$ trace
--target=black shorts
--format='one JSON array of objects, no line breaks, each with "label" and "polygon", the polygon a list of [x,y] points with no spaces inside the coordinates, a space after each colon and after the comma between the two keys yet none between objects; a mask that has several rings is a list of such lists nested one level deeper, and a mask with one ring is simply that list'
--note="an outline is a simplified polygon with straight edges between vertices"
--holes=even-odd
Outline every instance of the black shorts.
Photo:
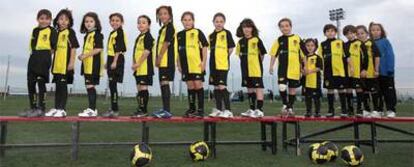
[{"label": "black shorts", "polygon": [[296,80],[290,79],[283,77],[279,77],[278,80],[278,84],[283,84],[288,85],[288,88],[297,88],[301,86],[301,82],[300,80]]},{"label": "black shorts", "polygon": [[49,78],[51,63],[51,51],[33,51],[31,55],[30,56],[27,67],[27,79],[30,80],[36,80],[41,79],[45,81],[45,83],[49,83]]},{"label": "black shorts", "polygon": [[324,88],[329,89],[345,89],[347,85],[346,86],[347,82],[347,78],[343,77],[328,77],[324,78]]},{"label": "black shorts", "polygon": [[153,83],[153,77],[151,76],[146,75],[144,76],[135,76],[136,84],[137,85],[152,85]]},{"label": "black shorts", "polygon": [[247,78],[243,78],[242,85],[242,87],[253,88],[264,88],[263,79],[260,77],[245,77]]},{"label": "black shorts", "polygon": [[218,70],[216,70],[210,74],[209,80],[209,84],[212,85],[216,86],[221,85],[225,85],[226,87],[227,83],[227,79],[228,71]]},{"label": "black shorts", "polygon": [[99,85],[100,80],[100,76],[96,75],[84,74],[85,81],[85,85]]},{"label": "black shorts", "polygon": [[54,74],[53,77],[52,82],[54,83],[56,83],[61,82],[59,83],[73,84],[74,78],[74,72],[72,71],[68,71],[67,74]]},{"label": "black shorts", "polygon": [[174,81],[175,71],[175,69],[173,68],[159,68],[159,80],[160,82],[165,81]]},{"label": "black shorts", "polygon": [[363,87],[364,91],[373,92],[378,92],[379,90],[379,86],[378,82],[379,84],[378,78],[366,78],[362,80],[363,83]]},{"label": "black shorts", "polygon": [[117,62],[117,66],[115,69],[111,69],[111,67],[110,67],[113,62],[114,56],[108,56],[107,59],[106,67],[107,71],[108,79],[111,81],[115,81],[119,83],[121,83],[123,82],[124,70],[124,56],[119,54]]},{"label": "black shorts", "polygon": [[319,88],[305,88],[303,89],[303,93],[305,96],[312,97],[321,97],[322,93],[321,89]]},{"label": "black shorts", "polygon": [[198,80],[204,82],[204,74],[182,74],[182,81],[194,81]]},{"label": "black shorts", "polygon": [[358,78],[354,78],[350,77],[347,80],[347,85],[346,87],[350,89],[358,89],[363,88],[363,87],[362,83],[363,85],[362,79]]}]

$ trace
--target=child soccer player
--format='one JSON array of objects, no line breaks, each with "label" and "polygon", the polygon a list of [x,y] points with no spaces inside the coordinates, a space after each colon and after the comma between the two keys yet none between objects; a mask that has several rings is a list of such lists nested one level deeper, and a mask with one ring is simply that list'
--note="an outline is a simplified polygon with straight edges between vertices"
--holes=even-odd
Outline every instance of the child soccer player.
[{"label": "child soccer player", "polygon": [[262,41],[259,37],[258,30],[254,23],[251,19],[246,18],[242,21],[237,29],[236,37],[242,38],[238,42],[236,48],[236,55],[238,55],[240,59],[242,79],[242,86],[247,87],[248,91],[248,95],[250,108],[245,112],[241,114],[242,116],[256,118],[263,117],[263,87],[264,89],[263,80],[263,66],[262,61],[266,53],[267,53]]},{"label": "child soccer player", "polygon": [[[292,24],[291,20],[287,18],[284,18],[279,21],[278,26],[283,35],[278,38],[274,43],[270,51],[271,59],[269,71],[272,75],[276,58],[278,58],[279,65],[278,66],[278,80],[280,95],[282,99],[283,105],[282,112],[282,116],[294,116],[293,105],[296,98],[296,90],[299,86],[300,88],[301,66],[302,62],[304,62],[305,57],[302,52],[301,47],[303,46],[302,41],[298,35],[292,34]],[[287,99],[287,89],[289,96]]]},{"label": "child soccer player", "polygon": [[[376,45],[373,40],[368,38],[369,33],[367,29],[364,25],[360,25],[356,27],[357,29],[357,36],[359,40],[363,42],[366,48],[367,52],[367,61],[368,59],[367,65],[366,76],[363,81],[364,91],[364,98],[363,105],[364,103],[363,117],[370,117],[373,113],[373,115],[377,115],[380,110],[379,105],[379,87],[377,79],[379,72],[379,66],[380,58],[379,51]],[[373,108],[372,114],[370,108],[369,99],[372,99]]]},{"label": "child soccer player", "polygon": [[366,74],[368,57],[367,55],[365,46],[362,41],[358,40],[356,36],[356,27],[352,25],[348,25],[343,28],[343,33],[348,40],[345,44],[345,51],[348,55],[347,56],[349,60],[348,67],[348,78],[347,93],[348,115],[354,115],[353,104],[353,90],[355,90],[357,95],[357,106],[356,117],[362,117],[362,102],[364,97],[363,92],[362,79],[360,78],[365,78]]},{"label": "child soccer player", "polygon": [[152,51],[154,39],[153,38],[149,31],[150,25],[151,25],[151,21],[149,17],[145,15],[138,16],[138,29],[140,33],[135,42],[133,54],[133,61],[132,70],[134,71],[134,75],[136,80],[136,84],[138,93],[136,97],[138,103],[138,107],[136,112],[134,112],[133,117],[143,117],[147,116],[147,108],[149,97],[148,86],[151,86],[153,81],[152,77],[154,73],[153,70]]},{"label": "child soccer player", "polygon": [[54,55],[52,66],[53,81],[56,85],[55,96],[55,107],[45,114],[45,116],[54,117],[65,117],[67,114],[65,110],[68,95],[67,84],[72,84],[74,79],[74,68],[76,53],[76,49],[80,47],[75,32],[72,28],[73,24],[73,18],[71,12],[67,9],[62,9],[55,18],[53,22],[54,26],[58,31],[58,35],[57,46]]},{"label": "child soccer player", "polygon": [[[183,13],[181,20],[185,29],[179,32],[177,35],[179,58],[177,65],[178,69],[182,74],[182,80],[187,83],[188,93],[189,110],[186,110],[185,117],[195,117],[202,118],[204,115],[204,91],[203,86],[207,56],[207,52],[208,42],[205,36],[201,30],[194,28],[194,14],[188,11]],[[197,98],[197,110],[195,104],[195,102]]]},{"label": "child soccer player", "polygon": [[[385,115],[387,117],[396,117],[396,106],[397,100],[394,80],[394,76],[395,56],[392,45],[387,38],[385,30],[381,23],[375,23],[371,22],[369,26],[370,37],[374,40],[377,47],[378,47],[381,58],[379,68],[379,83],[380,87],[381,95],[385,102],[387,111]],[[379,117],[381,114],[371,114],[375,117]]]},{"label": "child soccer player", "polygon": [[[229,93],[226,87],[227,83],[227,77],[230,65],[230,56],[234,49],[235,45],[231,32],[225,29],[224,26],[226,19],[225,15],[222,13],[216,13],[213,18],[213,21],[215,28],[214,32],[210,34],[209,38],[210,44],[210,58],[209,62],[210,66],[210,76],[209,81],[210,85],[214,85],[214,95],[216,106],[212,112],[209,116],[214,117],[221,117],[226,118],[233,117],[230,107],[230,102]],[[224,102],[224,107],[222,106]]]},{"label": "child soccer player", "polygon": [[95,86],[99,84],[102,68],[103,56],[102,52],[103,48],[103,36],[101,33],[101,26],[100,21],[97,14],[93,12],[89,12],[84,15],[82,22],[81,29],[80,27],[81,33],[85,33],[83,48],[83,52],[77,58],[82,61],[81,75],[83,75],[85,79],[85,83],[88,95],[89,107],[82,112],[77,115],[83,117],[94,117],[98,116],[98,112],[96,108],[96,103],[97,95],[96,91]]},{"label": "child soccer player", "polygon": [[307,39],[306,41],[305,39],[306,55],[306,63],[304,71],[304,88],[306,108],[306,112],[305,117],[309,117],[312,116],[312,102],[314,103],[315,107],[315,112],[313,116],[316,117],[320,117],[320,108],[321,86],[321,72],[323,68],[323,61],[321,57],[314,52],[318,49],[317,48],[318,43],[317,39]]},{"label": "child soccer player", "polygon": [[161,110],[153,113],[153,116],[160,118],[169,118],[172,116],[170,108],[170,99],[171,93],[170,89],[169,82],[174,81],[175,69],[175,63],[177,48],[176,43],[176,33],[175,28],[173,24],[173,17],[172,8],[169,6],[161,6],[156,10],[157,18],[157,22],[162,26],[159,31],[156,48],[156,59],[155,64],[159,71],[159,80],[161,87],[161,93],[163,106]]},{"label": "child soccer player", "polygon": [[[49,81],[49,71],[51,64],[51,57],[53,52],[56,48],[57,36],[55,29],[50,26],[51,24],[52,15],[50,11],[46,9],[41,9],[37,14],[37,18],[38,26],[34,28],[31,35],[30,46],[31,51],[28,63],[27,76],[28,96],[29,94],[30,109],[18,115],[25,117],[39,117],[44,115],[46,107],[45,102],[46,85]],[[38,95],[36,92],[36,83],[38,87]]]},{"label": "child soccer player", "polygon": [[114,13],[109,16],[110,24],[113,29],[109,36],[108,40],[107,51],[108,56],[107,57],[107,61],[105,67],[107,69],[107,73],[109,81],[109,85],[111,100],[111,108],[105,113],[101,115],[104,117],[116,117],[119,115],[118,110],[119,109],[118,104],[118,100],[117,83],[123,83],[124,65],[125,60],[124,58],[124,54],[126,51],[126,36],[123,30],[122,26],[124,21],[123,16],[119,13]]},{"label": "child soccer player", "polygon": [[341,105],[342,115],[347,117],[345,84],[346,84],[346,70],[347,61],[345,53],[344,44],[342,40],[334,38],[337,33],[337,29],[333,24],[328,24],[324,26],[323,31],[327,39],[321,43],[321,45],[319,48],[319,55],[323,57],[324,61],[324,67],[323,71],[324,79],[324,86],[328,91],[327,95],[328,99],[328,105],[329,107],[327,117],[333,117],[335,114],[334,104],[335,98],[334,94],[336,89],[339,95]]}]

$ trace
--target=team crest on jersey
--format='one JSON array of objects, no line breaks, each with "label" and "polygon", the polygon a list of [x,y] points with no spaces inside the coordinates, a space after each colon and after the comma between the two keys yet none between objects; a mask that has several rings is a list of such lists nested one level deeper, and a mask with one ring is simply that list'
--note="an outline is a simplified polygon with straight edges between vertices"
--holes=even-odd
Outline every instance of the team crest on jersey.
[{"label": "team crest on jersey", "polygon": [[336,43],[336,47],[339,49],[341,47],[340,43]]},{"label": "team crest on jersey", "polygon": [[299,43],[298,42],[297,40],[294,40],[293,43],[295,46]]},{"label": "team crest on jersey", "polygon": [[194,33],[191,33],[190,36],[191,39],[194,39],[195,35]]},{"label": "team crest on jersey", "polygon": [[315,59],[311,59],[311,63],[314,64],[316,63],[316,60]]},{"label": "team crest on jersey", "polygon": [[42,37],[43,42],[44,41],[47,41],[48,35],[46,34],[45,33]]},{"label": "team crest on jersey", "polygon": [[354,45],[354,50],[357,51],[358,49],[358,45]]},{"label": "team crest on jersey", "polygon": [[256,49],[257,47],[257,43],[256,42],[252,42],[251,47],[251,48]]},{"label": "team crest on jersey", "polygon": [[220,38],[221,41],[224,41],[225,40],[225,36],[223,35],[221,35]]},{"label": "team crest on jersey", "polygon": [[66,40],[66,34],[63,34],[62,37],[62,42],[65,42]]}]

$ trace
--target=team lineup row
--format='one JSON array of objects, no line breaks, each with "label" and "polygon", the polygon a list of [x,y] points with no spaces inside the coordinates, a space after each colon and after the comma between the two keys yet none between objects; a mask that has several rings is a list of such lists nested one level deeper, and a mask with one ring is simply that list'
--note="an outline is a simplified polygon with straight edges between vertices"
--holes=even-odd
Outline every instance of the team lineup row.
[{"label": "team lineup row", "polygon": [[[138,16],[137,27],[140,33],[135,41],[132,56],[132,69],[137,85],[137,110],[133,113],[132,117],[144,117],[148,115],[147,107],[149,99],[148,86],[152,85],[155,66],[158,71],[163,107],[151,115],[160,118],[170,118],[172,114],[170,107],[170,82],[174,80],[176,68],[182,75],[182,79],[188,86],[188,108],[185,117],[204,117],[204,92],[203,85],[208,56],[210,75],[208,81],[213,86],[216,106],[208,116],[226,118],[233,117],[230,106],[229,93],[226,88],[230,56],[235,48],[236,55],[240,58],[242,85],[248,89],[249,109],[240,115],[255,118],[263,117],[263,58],[268,52],[259,36],[259,32],[253,20],[247,18],[242,20],[235,35],[240,38],[238,42],[234,42],[231,32],[224,28],[226,18],[223,13],[216,13],[213,18],[215,29],[207,38],[200,29],[195,28],[195,20],[193,12],[184,12],[181,17],[184,30],[177,32],[173,24],[173,15],[171,6],[160,6],[156,11],[156,20],[161,27],[155,41],[150,32],[151,19],[146,15]],[[301,85],[306,105],[306,116],[320,117],[320,102],[322,87],[327,89],[328,109],[327,117],[334,117],[335,89],[339,95],[341,110],[341,117],[355,116],[362,117],[395,116],[396,96],[394,81],[394,53],[382,25],[378,23],[371,23],[368,28],[362,25],[357,26],[349,25],[343,28],[343,33],[349,41],[345,42],[336,38],[337,28],[331,24],[324,25],[323,31],[327,39],[319,44],[317,39],[302,39],[297,35],[292,33],[292,21],[286,17],[277,22],[282,35],[275,40],[269,52],[271,59],[269,71],[272,75],[277,61],[278,88],[283,105],[281,116],[295,116],[293,108],[296,97],[296,91]],[[22,113],[21,116],[30,117],[48,116],[59,117],[66,117],[67,85],[73,83],[74,67],[76,56],[81,62],[81,73],[84,77],[88,97],[89,107],[77,115],[84,117],[95,117],[99,114],[96,109],[96,87],[105,68],[108,76],[111,99],[111,108],[101,116],[108,117],[115,117],[119,115],[117,84],[123,82],[126,47],[126,35],[122,28],[124,21],[122,14],[114,13],[109,16],[110,24],[113,30],[109,34],[106,50],[106,64],[104,60],[102,29],[98,15],[93,12],[86,13],[83,18],[80,31],[85,35],[81,54],[76,55],[76,49],[80,47],[73,26],[72,12],[67,9],[61,10],[53,20],[52,28],[52,14],[48,9],[41,9],[37,16],[38,26],[33,29],[30,45],[31,53],[29,58],[27,75],[30,109]],[[53,75],[52,83],[56,83],[55,106],[47,112],[44,97],[50,71]],[[355,90],[357,102],[354,112],[353,96]],[[383,107],[384,102],[386,107],[385,113]],[[312,106],[316,110],[312,113]]]}]

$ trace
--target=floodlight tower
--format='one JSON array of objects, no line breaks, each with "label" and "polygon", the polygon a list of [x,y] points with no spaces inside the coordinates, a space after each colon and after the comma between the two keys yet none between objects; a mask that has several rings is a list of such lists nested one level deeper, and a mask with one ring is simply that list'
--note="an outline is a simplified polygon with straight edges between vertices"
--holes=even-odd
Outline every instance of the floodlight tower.
[{"label": "floodlight tower", "polygon": [[339,9],[335,9],[329,10],[329,16],[331,21],[336,21],[336,25],[338,30],[337,37],[339,40],[340,36],[340,20],[344,20],[345,19],[344,15],[345,17],[345,10],[344,12],[343,8],[337,8]]}]

